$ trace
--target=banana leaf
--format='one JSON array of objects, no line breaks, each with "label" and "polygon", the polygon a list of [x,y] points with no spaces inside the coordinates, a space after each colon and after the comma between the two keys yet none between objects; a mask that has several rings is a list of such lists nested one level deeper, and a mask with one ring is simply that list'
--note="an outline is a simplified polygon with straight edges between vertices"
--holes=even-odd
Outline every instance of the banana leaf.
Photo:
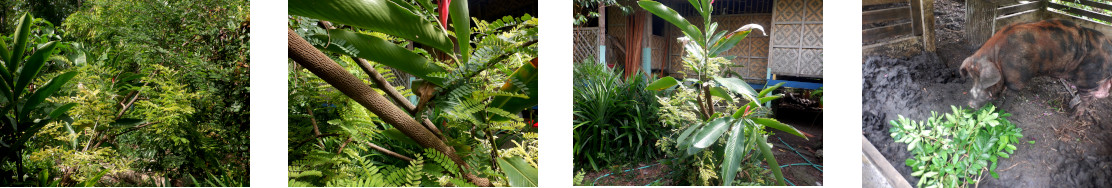
[{"label": "banana leaf", "polygon": [[20,69],[18,77],[13,88],[13,94],[16,97],[21,97],[24,91],[33,80],[33,79],[37,77],[40,71],[44,66],[46,60],[53,52],[56,42],[52,41],[47,43],[33,54]]},{"label": "banana leaf", "polygon": [[427,45],[445,52],[453,52],[453,45],[445,30],[432,21],[426,19],[388,0],[292,0],[288,2],[289,14],[297,15],[349,25],[384,33]]},{"label": "banana leaf", "polygon": [[[538,98],[539,94],[538,85],[538,68],[536,64],[530,63],[525,63],[514,72],[500,89],[500,91],[516,93],[524,93],[528,94],[528,98],[505,96],[497,96],[492,100],[491,107],[495,107],[507,112],[515,113],[538,104]],[[512,118],[496,115],[491,120],[498,121],[504,121]],[[521,88],[518,84],[524,84],[525,88]]]},{"label": "banana leaf", "polygon": [[538,170],[530,165],[523,159],[519,157],[504,157],[496,159],[500,167],[511,187],[538,187]]}]

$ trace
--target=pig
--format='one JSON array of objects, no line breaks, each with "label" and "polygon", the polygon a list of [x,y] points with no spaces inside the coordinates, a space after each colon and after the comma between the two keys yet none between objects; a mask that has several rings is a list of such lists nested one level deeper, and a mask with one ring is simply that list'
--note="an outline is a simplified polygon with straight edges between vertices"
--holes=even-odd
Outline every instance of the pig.
[{"label": "pig", "polygon": [[973,79],[973,86],[969,92],[973,96],[967,105],[976,108],[999,95],[1005,86],[1013,91],[1022,90],[1031,78],[1039,76],[1046,76],[1058,78],[1064,82],[1077,88],[1070,105],[1074,109],[1074,118],[1089,117],[1088,106],[1092,100],[1107,97],[1112,86],[1110,79],[1112,72],[1109,60],[1112,60],[1112,43],[1099,31],[1082,27],[1070,21],[1064,20],[1048,20],[1035,22],[1010,25],[998,31],[979,49],[972,55],[964,60],[960,68],[961,76]]}]

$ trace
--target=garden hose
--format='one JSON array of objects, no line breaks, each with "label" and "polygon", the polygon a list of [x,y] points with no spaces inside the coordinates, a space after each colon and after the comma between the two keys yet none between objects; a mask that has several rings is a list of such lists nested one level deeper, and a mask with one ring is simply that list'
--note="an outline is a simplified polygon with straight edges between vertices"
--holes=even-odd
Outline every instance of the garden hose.
[{"label": "garden hose", "polygon": [[[661,164],[659,163],[653,163],[655,164],[648,165],[633,169],[628,169],[623,171],[622,173],[623,173],[635,170],[639,170]],[[607,174],[600,176],[595,179],[591,185],[593,185],[597,184],[597,181],[604,177],[606,177],[614,173],[607,173]],[[660,179],[656,180],[659,181],[659,180]]]},{"label": "garden hose", "polygon": [[[806,163],[798,163],[782,165],[781,164],[780,168],[785,168],[791,166],[809,166],[813,167],[823,173],[822,165],[815,164],[812,162],[798,151],[789,145],[779,137],[775,137],[783,144],[806,161]],[[644,169],[650,167],[661,164],[662,163],[655,163],[650,165],[642,166],[637,168],[624,170],[622,173],[631,171]],[[601,178],[609,176],[614,173],[607,173],[607,174],[600,176],[595,179],[591,185],[596,185]],[[644,186],[649,186],[662,180],[666,175],[650,183]],[[797,186],[790,181],[786,178],[784,178],[785,182],[792,186]],[[670,175],[676,171],[674,171],[667,174]],[[767,167],[764,169],[768,170]]]}]

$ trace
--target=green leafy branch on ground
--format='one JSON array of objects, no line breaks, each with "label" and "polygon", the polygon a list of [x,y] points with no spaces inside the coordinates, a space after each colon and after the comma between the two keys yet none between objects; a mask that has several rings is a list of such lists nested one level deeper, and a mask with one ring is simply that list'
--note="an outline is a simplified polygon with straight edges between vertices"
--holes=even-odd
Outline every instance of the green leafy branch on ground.
[{"label": "green leafy branch on ground", "polygon": [[940,115],[932,110],[931,117],[924,121],[918,121],[907,119],[901,115],[898,120],[891,121],[891,135],[896,142],[908,144],[908,150],[914,155],[906,161],[906,165],[912,168],[912,176],[921,177],[916,185],[920,187],[964,187],[968,184],[976,185],[984,176],[986,170],[993,178],[998,178],[996,171],[999,158],[1009,158],[1017,148],[1014,144],[1023,137],[1021,128],[1017,127],[1005,118],[1011,114],[1001,112],[997,112],[995,106],[990,105],[974,111],[958,107],[951,106],[952,112],[947,114]]}]

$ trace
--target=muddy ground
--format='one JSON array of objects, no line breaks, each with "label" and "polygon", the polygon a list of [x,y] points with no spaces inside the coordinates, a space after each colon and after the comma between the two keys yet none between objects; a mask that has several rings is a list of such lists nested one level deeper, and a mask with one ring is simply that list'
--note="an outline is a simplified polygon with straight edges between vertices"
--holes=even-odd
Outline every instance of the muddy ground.
[{"label": "muddy ground", "polygon": [[[776,118],[782,122],[793,126],[801,131],[811,135],[807,140],[775,129],[768,129],[775,134],[767,139],[774,145],[772,149],[778,163],[782,165],[805,163],[809,160],[811,164],[823,165],[822,156],[822,142],[823,138],[821,109],[814,108],[818,105],[810,105],[806,108],[801,107],[800,103],[787,102],[778,104],[775,114],[779,114]],[[583,182],[589,186],[592,182],[600,186],[643,186],[659,181],[659,185],[675,185],[675,181],[670,180],[668,175],[673,171],[667,165],[659,164],[660,160],[639,162],[635,164],[624,165],[613,170],[588,171]],[[797,165],[782,168],[782,172],[787,180],[796,185],[822,185],[823,180],[821,171],[809,165]],[[793,100],[794,98],[787,97],[780,100]],[[595,183],[595,179],[601,176],[607,176],[599,179]],[[642,169],[637,168],[648,166]],[[791,149],[799,152],[798,154]]]},{"label": "muddy ground", "polygon": [[[1098,99],[1092,103],[1099,120],[1091,125],[1084,125],[1070,117],[1072,112],[1067,103],[1072,98],[1058,79],[1046,77],[1036,77],[1027,88],[1017,91],[1005,90],[1002,97],[992,102],[1001,110],[1013,115],[1009,120],[1024,130],[1015,154],[1007,159],[1001,159],[998,166],[999,180],[987,175],[979,185],[984,187],[1108,187],[1112,183],[1112,135],[1107,130],[1112,128],[1112,98]],[[963,59],[975,51],[962,40],[964,8],[961,3],[950,0],[940,0],[935,3],[936,29],[939,49],[936,53],[925,53],[909,58],[865,57],[863,66],[862,133],[913,186],[918,182],[918,178],[910,176],[910,169],[904,162],[910,155],[905,144],[897,143],[889,136],[890,120],[896,119],[898,115],[918,120],[929,118],[931,110],[948,114],[951,105],[964,106],[970,98],[967,92],[972,86],[971,81],[959,75],[958,67]],[[1032,145],[1026,141],[1036,141]]]}]

